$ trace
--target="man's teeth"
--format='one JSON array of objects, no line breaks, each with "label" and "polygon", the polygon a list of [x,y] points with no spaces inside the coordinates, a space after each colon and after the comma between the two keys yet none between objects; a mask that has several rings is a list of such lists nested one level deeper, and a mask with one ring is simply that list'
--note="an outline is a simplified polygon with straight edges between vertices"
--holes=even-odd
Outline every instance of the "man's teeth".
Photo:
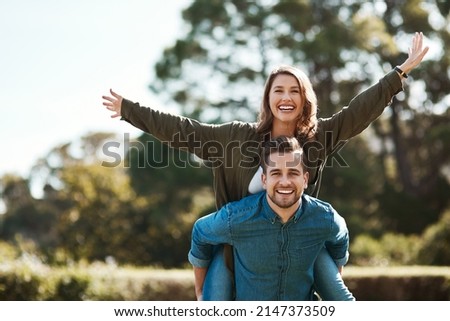
[{"label": "man's teeth", "polygon": [[292,190],[278,190],[278,193],[283,194],[290,194],[294,191]]}]

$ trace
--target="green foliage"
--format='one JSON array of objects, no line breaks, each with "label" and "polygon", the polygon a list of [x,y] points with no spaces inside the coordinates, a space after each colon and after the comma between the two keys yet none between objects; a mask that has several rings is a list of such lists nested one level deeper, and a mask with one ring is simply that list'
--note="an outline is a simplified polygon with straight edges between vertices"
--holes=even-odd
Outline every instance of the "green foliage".
[{"label": "green foliage", "polygon": [[320,192],[320,198],[330,202],[346,220],[349,229],[352,235],[357,235],[361,233],[381,233],[384,227],[382,219],[380,215],[380,205],[377,201],[376,196],[381,189],[383,184],[382,175],[382,167],[380,166],[378,157],[368,147],[365,138],[360,136],[354,138],[343,147],[336,155],[329,158],[325,169]]},{"label": "green foliage", "polygon": [[[2,272],[0,276],[0,297],[1,301],[18,300],[25,300],[29,301],[44,300],[50,301],[57,300],[71,301],[76,300],[103,301],[172,301],[195,300],[194,290],[193,273],[191,269],[181,270],[160,270],[152,268],[139,269],[126,267],[118,267],[102,264],[98,264],[68,268],[52,268],[40,266],[34,266],[30,269],[31,265],[10,261],[8,266],[2,265]],[[450,296],[450,276],[448,268],[424,267],[407,267],[371,268],[349,267],[344,270],[345,281],[358,300],[448,300]]]},{"label": "green foliage", "polygon": [[410,265],[416,264],[446,266],[450,265],[450,250],[448,245],[450,244],[450,211],[446,210],[438,222],[427,227],[421,235],[407,235],[388,233],[383,234],[381,238],[377,239],[367,234],[358,235],[353,241],[350,248],[351,256],[350,263],[362,266]]},{"label": "green foliage", "polygon": [[[73,156],[70,151],[74,149],[75,142],[62,145],[51,151],[48,158],[35,166],[38,172],[50,173],[48,182],[57,182],[56,187],[46,184],[44,198],[37,200],[29,195],[28,185],[23,180],[6,178],[4,182],[8,205],[12,198],[23,193],[12,192],[17,189],[26,191],[23,202],[14,201],[15,206],[9,206],[7,212],[0,218],[2,222],[1,236],[13,244],[19,244],[22,253],[37,253],[51,264],[64,265],[85,260],[89,262],[113,260],[120,264],[179,266],[185,264],[190,244],[190,234],[193,223],[202,212],[214,206],[211,192],[209,170],[200,167],[187,153],[173,150],[148,136],[141,138],[148,148],[141,154],[137,148],[131,148],[130,157],[118,167],[99,166],[100,161],[91,156],[99,153],[103,140],[110,136],[99,133],[82,138],[82,154],[90,155],[80,159]],[[71,279],[59,285],[62,291],[68,287],[82,288],[83,282]]]},{"label": "green foliage", "polygon": [[[145,134],[138,138],[139,149],[133,147],[127,155],[128,172],[132,187],[140,197],[152,200],[151,204],[139,215],[140,224],[136,228],[135,236],[140,238],[140,242],[145,245],[147,259],[140,262],[146,264],[160,264],[164,266],[180,266],[185,263],[187,253],[190,247],[190,237],[192,226],[195,221],[203,211],[214,208],[211,188],[212,180],[210,170],[203,166],[192,158],[188,153],[171,148],[149,135]],[[149,238],[153,242],[147,242]]]},{"label": "green foliage", "polygon": [[31,264],[22,260],[8,262],[2,265],[2,272],[0,276],[0,300],[4,301],[13,300],[21,300],[34,301],[38,300],[59,301],[70,301],[93,300],[100,301],[109,300],[116,301],[129,300],[133,301],[140,300],[146,301],[151,300],[165,301],[170,300],[195,300],[192,278],[192,270],[180,271],[175,270],[160,271],[152,269],[120,268],[110,265],[100,264],[77,266],[70,268],[52,268],[41,265],[35,262]]},{"label": "green foliage", "polygon": [[[190,154],[185,151],[174,149],[156,139],[152,136],[147,134],[142,134],[137,141],[132,143],[129,151],[126,156],[126,162],[133,189],[140,195],[158,195],[166,200],[165,203],[170,204],[186,190],[192,191],[192,189],[212,186],[212,181],[211,172]],[[185,203],[180,205],[180,209],[189,205]],[[173,190],[176,185],[176,189],[171,193],[166,193],[166,191]]]},{"label": "green foliage", "polygon": [[[236,0],[216,1],[196,0],[183,12],[186,34],[165,49],[155,67],[157,77],[150,88],[162,98],[182,106],[182,113],[202,121],[255,120],[266,75],[276,64],[287,63],[298,65],[310,75],[318,98],[321,117],[328,117],[342,108],[359,92],[406,58],[411,32],[424,31],[427,44],[434,42],[434,54],[411,73],[405,85],[404,94],[399,94],[385,113],[363,135],[351,140],[340,153],[349,167],[340,167],[330,159],[324,174],[320,197],[330,202],[347,220],[353,240],[351,256],[356,264],[448,264],[448,214],[442,215],[449,206],[450,182],[448,171],[450,140],[448,93],[450,86],[450,34],[448,28],[448,5],[442,1],[429,1],[425,7],[415,0],[369,2],[365,1],[246,1]],[[89,262],[111,260],[120,264],[182,266],[186,261],[192,225],[196,218],[214,209],[210,172],[183,151],[174,150],[145,134],[133,143],[125,161],[116,167],[100,167],[103,143],[116,139],[111,133],[90,133],[78,140],[57,146],[36,164],[28,178],[6,175],[0,179],[0,195],[7,211],[0,216],[0,259],[28,257],[32,252],[39,260],[60,266],[80,261]],[[78,299],[86,285],[85,279],[72,276],[46,289],[39,288],[26,272],[16,280],[8,278],[3,283],[20,288],[25,283],[30,292],[16,298],[45,298],[48,292],[69,299]],[[121,298],[106,294],[115,290],[106,286],[105,291],[86,289],[86,296],[109,299]],[[32,195],[29,186],[42,183],[43,193],[39,199]],[[160,285],[153,283],[146,286],[157,294]]]},{"label": "green foliage", "polygon": [[432,275],[427,274],[410,276],[407,274],[403,275],[399,274],[392,276],[382,275],[368,275],[354,278],[352,277],[346,278],[346,284],[355,296],[357,300],[364,301],[448,301],[450,298],[450,279],[444,275]]},{"label": "green foliage", "polygon": [[7,212],[0,217],[0,237],[6,240],[15,241],[18,236],[22,238],[35,240],[36,242],[44,247],[49,246],[55,243],[57,238],[55,231],[54,224],[57,214],[54,207],[51,203],[42,202],[33,198],[29,188],[29,180],[14,176],[6,175],[0,180],[0,184],[3,188],[2,198],[7,207]]},{"label": "green foliage", "polygon": [[2,272],[0,275],[0,300],[13,300],[17,301],[24,300],[32,301],[39,300],[59,300],[70,301],[86,299],[87,290],[92,282],[91,277],[82,270],[65,269],[53,269],[44,265],[38,260],[32,257],[21,257],[20,259],[3,262],[2,267]]},{"label": "green foliage", "polygon": [[[426,45],[433,41],[440,46],[439,57],[423,61],[421,66],[412,72],[405,86],[405,96],[398,95],[385,115],[372,125],[373,130],[362,141],[354,137],[341,152],[350,167],[344,169],[332,163],[325,170],[320,197],[331,202],[346,219],[353,234],[370,233],[377,238],[387,231],[409,234],[421,233],[425,227],[437,221],[439,216],[448,205],[450,191],[449,176],[443,171],[450,158],[448,133],[450,117],[447,100],[450,86],[449,70],[449,33],[445,26],[446,17],[445,6],[438,2],[431,2],[426,6],[420,5],[418,0],[403,0],[399,3],[356,1],[347,2],[337,1],[285,1],[269,2],[263,1],[225,1],[219,2],[195,1],[184,11],[183,18],[191,27],[184,37],[180,37],[174,47],[167,48],[156,68],[160,72],[151,87],[155,93],[170,100],[173,98],[183,106],[183,113],[206,120],[214,110],[217,121],[235,119],[254,120],[260,103],[254,92],[260,92],[268,71],[277,64],[288,63],[300,66],[310,74],[319,102],[320,116],[327,117],[347,105],[351,98],[394,66],[403,62],[407,55],[407,48],[413,32],[423,31],[426,37]],[[178,42],[191,44],[192,50],[178,50]],[[430,24],[430,15],[443,23]],[[181,90],[183,101],[177,101]],[[171,70],[176,70],[176,76],[171,76]]]},{"label": "green foliage", "polygon": [[356,237],[353,241],[350,248],[351,255],[349,263],[362,266],[381,266],[404,265],[408,265],[415,264],[420,244],[418,236],[407,236],[399,234],[386,233],[378,240],[366,234],[362,234]]},{"label": "green foliage", "polygon": [[71,167],[67,166],[60,172],[60,178],[65,187],[60,192],[61,199],[73,202],[72,206],[60,214],[58,222],[59,234],[65,249],[70,252],[75,260],[85,259],[92,260],[101,260],[115,252],[114,245],[121,242],[124,237],[128,237],[126,229],[128,225],[126,217],[133,194],[128,185],[128,179],[123,173],[105,167],[76,165]]},{"label": "green foliage", "polygon": [[14,260],[19,257],[19,252],[17,248],[9,243],[2,241],[0,241],[0,264],[6,261],[10,261]]},{"label": "green foliage", "polygon": [[51,299],[58,301],[78,301],[83,300],[88,287],[90,283],[90,279],[87,275],[72,274],[68,274],[62,276],[57,282],[55,292]]},{"label": "green foliage", "polygon": [[[395,187],[387,182],[382,191],[376,197],[381,207],[380,211],[384,218],[383,223],[384,230],[400,232],[408,234],[421,233],[425,227],[438,220],[443,204],[438,204],[446,198],[440,198],[438,194],[433,196],[429,195],[419,198],[411,195],[402,190]],[[449,186],[444,182],[444,191]],[[395,215],[388,215],[391,213],[395,213]]]},{"label": "green foliage", "polygon": [[40,276],[36,274],[29,270],[19,270],[12,274],[4,273],[0,274],[0,300],[4,301],[7,300],[19,301],[32,299],[37,300],[42,299],[41,294],[40,287],[43,280]]},{"label": "green foliage", "polygon": [[23,253],[21,256],[14,260],[4,260],[1,262],[0,285],[0,300],[13,300],[17,301],[26,300],[44,300],[50,292],[51,282],[47,283],[48,279],[47,279],[49,268],[44,265],[37,256],[31,253]]},{"label": "green foliage", "polygon": [[403,27],[406,31],[410,32],[414,32],[420,30],[426,33],[433,31],[429,23],[429,12],[426,11],[421,4],[424,1],[418,0],[407,0],[404,5],[399,5],[399,11],[403,19]]},{"label": "green foliage", "polygon": [[450,266],[450,210],[447,210],[442,216],[440,221],[428,227],[423,233],[422,244],[421,248],[418,254],[418,264],[424,264],[446,266]]}]

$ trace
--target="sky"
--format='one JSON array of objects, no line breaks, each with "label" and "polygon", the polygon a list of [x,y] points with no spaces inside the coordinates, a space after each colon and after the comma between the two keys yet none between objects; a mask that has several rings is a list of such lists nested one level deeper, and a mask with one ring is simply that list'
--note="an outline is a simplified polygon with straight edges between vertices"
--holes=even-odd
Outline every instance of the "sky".
[{"label": "sky", "polygon": [[76,140],[89,132],[114,132],[120,134],[129,133],[132,138],[138,136],[141,132],[127,123],[110,117],[111,113],[103,107],[101,95],[108,94],[110,87],[123,96],[147,106],[159,103],[148,87],[154,75],[153,66],[161,56],[164,48],[172,45],[177,38],[184,35],[181,11],[190,4],[191,0],[168,0],[162,1],[140,0],[1,0],[0,5],[0,99],[1,103],[0,130],[0,177],[7,173],[27,177],[33,164],[40,158],[45,157],[53,147]]},{"label": "sky", "polygon": [[123,96],[146,106],[171,110],[162,104],[148,88],[154,76],[152,67],[160,58],[165,47],[171,46],[177,38],[184,36],[186,26],[182,24],[181,10],[188,7],[192,0],[167,0],[163,1],[143,0],[1,0],[0,5],[0,138],[0,178],[7,173],[28,177],[31,168],[39,158],[45,157],[51,149],[61,144],[74,141],[90,132],[115,132],[121,137],[128,132],[133,139],[142,132],[125,122],[110,118],[111,113],[103,107],[101,96],[108,93],[110,87]]}]

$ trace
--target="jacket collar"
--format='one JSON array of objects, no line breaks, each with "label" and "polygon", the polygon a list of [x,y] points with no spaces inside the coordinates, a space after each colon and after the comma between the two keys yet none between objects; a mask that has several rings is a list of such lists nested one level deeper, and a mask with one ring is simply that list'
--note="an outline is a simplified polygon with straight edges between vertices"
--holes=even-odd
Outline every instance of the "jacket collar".
[{"label": "jacket collar", "polygon": [[[268,202],[266,192],[265,191],[260,193],[264,193],[263,197],[262,198],[263,211],[263,215],[273,224],[278,221],[282,222],[281,221],[280,218],[276,212],[271,208]],[[301,198],[301,203],[299,207],[296,211],[293,216],[289,221],[293,220],[295,224],[301,216],[304,211],[304,209],[306,206],[307,198],[306,200],[304,193]]]}]

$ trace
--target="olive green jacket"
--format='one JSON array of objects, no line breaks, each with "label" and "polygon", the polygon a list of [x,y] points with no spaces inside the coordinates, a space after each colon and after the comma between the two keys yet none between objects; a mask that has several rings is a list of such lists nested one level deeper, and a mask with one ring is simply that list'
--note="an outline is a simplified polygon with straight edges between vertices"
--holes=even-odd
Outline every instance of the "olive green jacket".
[{"label": "olive green jacket", "polygon": [[[239,200],[249,194],[248,190],[249,184],[259,166],[259,149],[262,138],[256,131],[256,123],[248,123],[237,121],[217,125],[202,123],[193,119],[167,113],[142,106],[123,98],[121,110],[122,118],[141,130],[151,134],[163,142],[175,148],[184,149],[207,161],[206,164],[212,168],[214,179],[214,187],[217,209],[231,201]],[[376,84],[370,87],[352,99],[348,106],[344,107],[337,113],[328,118],[319,118],[316,141],[303,147],[307,156],[310,176],[307,193],[313,196],[318,196],[322,173],[328,157],[339,150],[347,140],[359,134],[381,115],[385,107],[389,105],[395,95],[403,89],[401,79],[395,71],[391,71]]]}]

